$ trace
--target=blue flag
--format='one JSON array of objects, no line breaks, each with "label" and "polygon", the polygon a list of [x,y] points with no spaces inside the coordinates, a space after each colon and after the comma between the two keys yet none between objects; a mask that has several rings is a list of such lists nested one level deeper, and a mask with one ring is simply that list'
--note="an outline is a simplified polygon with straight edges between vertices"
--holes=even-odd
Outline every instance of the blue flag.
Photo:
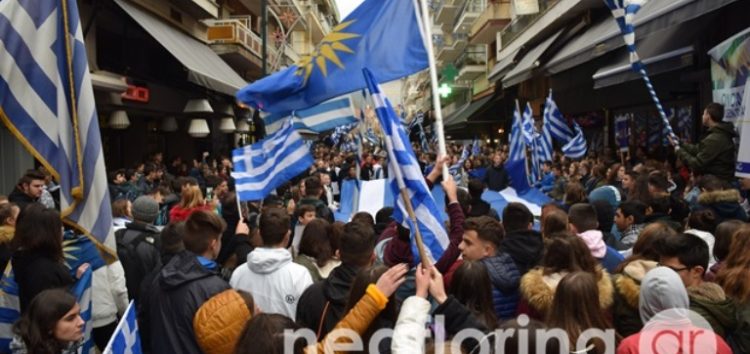
[{"label": "blue flag", "polygon": [[317,133],[322,133],[343,125],[356,123],[358,120],[355,115],[355,108],[349,95],[329,100],[313,107],[302,110],[294,111],[291,115],[286,113],[276,113],[267,115],[263,118],[265,126],[266,134],[272,134],[282,127],[285,121],[292,117],[295,130],[307,130]]},{"label": "blue flag", "polygon": [[292,126],[291,120],[287,120],[283,127],[265,139],[254,144],[233,150],[233,156],[234,170],[231,174],[235,181],[237,193],[241,201],[256,200],[262,200],[272,191],[285,182],[295,177],[306,170],[315,161],[301,137]]},{"label": "blue flag", "polygon": [[522,118],[518,109],[514,110],[513,119],[510,138],[509,141],[509,156],[508,161],[514,161],[525,160],[525,144],[522,131]]},{"label": "blue flag", "polygon": [[565,156],[574,159],[579,159],[584,157],[587,151],[587,143],[584,135],[582,130],[578,124],[574,122],[574,129],[576,133],[575,137],[562,147],[562,150]]},{"label": "blue flag", "polygon": [[369,68],[380,83],[398,79],[424,69],[429,65],[418,23],[413,1],[403,0],[366,0],[327,35],[323,39],[310,55],[303,56],[295,65],[250,84],[237,93],[237,98],[244,103],[267,112],[289,112],[313,106],[328,99],[364,88],[366,84],[360,73],[363,67]]},{"label": "blue flag", "polygon": [[22,1],[0,1],[0,95],[0,119],[12,133],[52,175],[60,184],[60,199],[63,221],[89,237],[103,250],[114,256],[115,244],[110,201],[99,126],[85,45],[76,0]]},{"label": "blue flag", "polygon": [[[389,173],[388,183],[394,196],[400,196],[402,189],[406,189],[411,201],[418,225],[413,225],[407,213],[403,198],[396,198],[396,206],[393,213],[393,219],[412,230],[418,227],[421,233],[427,255],[432,258],[432,262],[439,259],[449,243],[448,235],[443,225],[443,219],[431,192],[428,188],[417,160],[403,128],[390,103],[381,91],[371,72],[366,69],[362,69],[374,102],[377,115],[384,133],[388,153]],[[412,253],[416,263],[420,257],[415,242],[412,242]]]},{"label": "blue flag", "polygon": [[75,296],[80,307],[80,315],[85,323],[84,330],[84,337],[82,347],[79,353],[86,354],[91,354],[95,353],[94,349],[95,345],[92,334],[93,325],[92,318],[92,276],[93,272],[92,267],[89,267],[73,287],[72,291]]},{"label": "blue flag", "polygon": [[102,354],[142,354],[141,343],[136,315],[136,307],[132,299],[129,305],[113,334]]}]

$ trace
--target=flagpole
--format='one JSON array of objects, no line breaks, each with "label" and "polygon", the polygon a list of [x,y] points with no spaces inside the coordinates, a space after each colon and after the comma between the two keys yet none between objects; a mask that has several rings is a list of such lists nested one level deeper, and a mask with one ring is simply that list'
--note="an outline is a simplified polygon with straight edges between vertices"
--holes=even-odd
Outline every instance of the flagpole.
[{"label": "flagpole", "polygon": [[[415,12],[425,48],[427,52],[431,85],[433,104],[435,114],[436,130],[438,141],[439,158],[447,154],[444,132],[442,110],[441,112],[440,96],[438,92],[438,84],[437,69],[434,54],[434,49],[432,43],[431,21],[429,9],[426,0],[412,0],[415,6]],[[443,164],[443,178],[445,179],[449,175],[448,166]],[[419,1],[421,8],[421,16],[418,15],[417,6],[417,1]]]},{"label": "flagpole", "polygon": [[418,225],[417,220],[408,192],[405,187],[400,189],[400,195],[404,202],[409,217],[412,223],[412,227],[415,234],[415,240],[417,248],[423,267],[427,268],[431,267],[430,260],[426,255],[426,254],[422,237],[421,232]]}]

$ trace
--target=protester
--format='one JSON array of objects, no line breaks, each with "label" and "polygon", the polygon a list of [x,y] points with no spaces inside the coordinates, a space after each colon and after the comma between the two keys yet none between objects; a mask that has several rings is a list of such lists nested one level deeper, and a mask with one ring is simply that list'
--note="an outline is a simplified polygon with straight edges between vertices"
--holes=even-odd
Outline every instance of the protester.
[{"label": "protester", "polygon": [[724,106],[717,103],[709,103],[704,110],[702,117],[702,123],[708,130],[708,135],[695,145],[687,144],[675,146],[677,156],[693,171],[700,174],[711,174],[726,181],[730,181],[734,178],[736,158],[736,148],[733,140],[737,135],[732,122],[724,122]]},{"label": "protester", "polygon": [[200,211],[214,211],[214,203],[208,203],[204,200],[203,195],[200,189],[197,185],[185,185],[181,193],[181,201],[171,209],[169,213],[169,218],[170,222],[185,221],[193,212]]},{"label": "protester", "polygon": [[37,294],[28,306],[28,310],[24,312],[18,322],[14,323],[13,330],[14,337],[10,344],[10,348],[13,354],[78,354],[84,336],[84,322],[81,316],[81,309],[73,295],[62,289],[48,289]]},{"label": "protester", "polygon": [[[685,312],[689,307],[689,301],[688,294],[678,274],[673,270],[666,267],[657,267],[648,272],[641,283],[641,290],[639,298],[639,311],[641,320],[645,325],[641,331],[626,338],[620,343],[617,349],[617,354],[632,354],[641,353],[643,339],[651,339],[655,348],[650,346],[643,353],[651,353],[655,351],[662,353],[673,353],[689,351],[699,353],[729,354],[733,352],[725,341],[719,336],[713,333],[694,326],[687,317]],[[690,334],[691,341],[669,340],[661,340],[653,341],[654,337],[666,335],[674,336],[676,332],[684,336]],[[694,337],[697,333],[698,338]]]},{"label": "protester", "polygon": [[114,231],[118,231],[125,228],[127,224],[133,222],[132,209],[132,204],[130,200],[126,199],[115,200],[112,204],[112,208],[113,224]]},{"label": "protester", "polygon": [[250,252],[247,257],[247,262],[237,267],[231,277],[230,284],[235,289],[247,291],[252,295],[259,309],[266,313],[278,313],[294,319],[297,309],[297,304],[303,292],[313,282],[310,273],[305,267],[292,262],[292,255],[286,248],[289,242],[290,233],[289,229],[290,221],[288,214],[282,208],[273,208],[263,211],[260,217],[259,227],[263,245]]},{"label": "protester", "polygon": [[510,183],[508,174],[504,167],[503,162],[503,157],[501,153],[495,153],[492,157],[492,165],[488,167],[485,175],[483,181],[486,184],[488,189],[494,191],[500,191],[506,188]]},{"label": "protester", "polygon": [[193,329],[193,320],[196,312],[204,302],[216,294],[229,289],[229,284],[219,276],[217,264],[213,261],[220,251],[221,235],[225,227],[224,221],[214,213],[203,211],[196,211],[186,219],[183,240],[185,250],[172,258],[161,270],[153,282],[147,298],[150,329],[150,343],[145,343],[153,353],[201,353]]},{"label": "protester", "polygon": [[646,210],[646,205],[636,200],[630,201],[630,200],[620,204],[615,215],[615,224],[621,233],[620,243],[624,249],[632,248],[646,224],[644,223]]},{"label": "protester", "polygon": [[121,262],[118,260],[100,267],[93,271],[91,291],[92,296],[91,311],[91,318],[92,334],[94,342],[99,349],[103,351],[116,328],[118,324],[118,318],[122,318],[129,304],[128,292],[124,270]]},{"label": "protester", "polygon": [[45,184],[45,175],[35,170],[28,170],[19,180],[15,187],[8,196],[8,201],[16,204],[22,211],[30,204],[38,202],[43,192]]},{"label": "protester", "polygon": [[328,277],[332,270],[341,264],[340,260],[336,259],[335,254],[336,250],[331,239],[334,233],[333,226],[323,219],[315,219],[306,226],[300,242],[299,254],[294,258],[294,262],[303,266],[309,271],[313,282],[315,282]]},{"label": "protester", "polygon": [[533,229],[533,215],[524,204],[516,202],[511,202],[505,207],[502,217],[502,224],[505,231],[505,237],[501,240],[500,248],[512,257],[521,276],[534,267],[541,261],[544,249],[544,244],[541,234]]},{"label": "protester", "polygon": [[133,222],[126,224],[125,228],[120,230],[115,233],[118,257],[124,269],[129,298],[140,302],[140,292],[144,279],[152,270],[160,268],[162,264],[159,251],[160,231],[152,225],[159,212],[158,204],[154,199],[148,196],[142,196],[137,198],[133,204],[132,212],[134,218]]},{"label": "protester", "polygon": [[305,187],[302,199],[299,201],[298,206],[307,205],[312,205],[315,209],[316,217],[324,219],[331,223],[335,221],[331,210],[321,198],[324,192],[320,178],[316,176],[312,176],[304,179],[304,185]]},{"label": "protester", "polygon": [[468,218],[464,224],[464,236],[459,246],[464,260],[475,261],[481,261],[487,268],[493,288],[492,293],[493,305],[496,316],[500,319],[510,319],[515,313],[519,298],[518,289],[521,276],[513,258],[501,248],[501,243],[504,238],[505,232],[502,225],[498,221],[486,216],[474,218]]},{"label": "protester", "polygon": [[745,353],[750,351],[750,280],[748,277],[747,271],[750,266],[750,228],[746,225],[733,234],[733,239],[730,246],[730,250],[724,262],[724,267],[717,274],[716,279],[716,283],[722,286],[726,295],[734,301],[737,307],[736,314],[738,321],[738,325],[732,337],[731,335],[733,348],[736,353]]},{"label": "protester", "polygon": [[730,252],[730,248],[734,234],[742,228],[746,224],[738,220],[728,220],[721,223],[716,227],[715,235],[715,244],[713,250],[713,258],[717,261],[714,265],[710,266],[705,276],[705,281],[715,281],[716,275],[724,266],[724,261]]},{"label": "protester", "polygon": [[12,242],[14,237],[17,219],[20,213],[20,209],[15,203],[4,203],[0,205],[0,266],[3,271],[10,260],[12,256]]},{"label": "protester", "polygon": [[595,210],[590,204],[582,203],[571,206],[569,213],[569,223],[571,231],[577,234],[585,243],[593,255],[609,273],[614,272],[615,269],[624,258],[618,252],[604,242],[603,233],[597,229],[598,225],[597,215]]},{"label": "protester", "polygon": [[21,313],[24,313],[33,298],[44,290],[71,286],[75,281],[74,276],[78,279],[89,266],[88,264],[83,264],[71,274],[71,270],[65,265],[64,260],[62,242],[62,223],[59,213],[38,203],[29,204],[19,216],[12,244],[13,253],[11,261],[19,291],[18,296]]},{"label": "protester", "polygon": [[374,235],[372,229],[365,225],[351,221],[345,226],[339,245],[339,258],[342,264],[333,269],[329,277],[313,284],[305,291],[299,299],[296,315],[296,321],[303,327],[312,329],[316,332],[316,337],[320,340],[335,327],[338,322],[344,317],[349,291],[359,271],[373,264],[375,258],[374,253]]}]

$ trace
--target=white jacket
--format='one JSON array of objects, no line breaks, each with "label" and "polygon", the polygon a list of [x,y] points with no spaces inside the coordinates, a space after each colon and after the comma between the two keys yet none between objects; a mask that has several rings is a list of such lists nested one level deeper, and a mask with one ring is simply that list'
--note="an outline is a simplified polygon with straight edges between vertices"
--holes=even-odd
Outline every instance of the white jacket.
[{"label": "white jacket", "polygon": [[92,277],[92,324],[93,328],[103,327],[117,321],[118,315],[122,316],[127,308],[129,301],[123,267],[118,260],[110,265],[101,267],[93,272]]},{"label": "white jacket", "polygon": [[232,288],[249,292],[260,310],[265,313],[278,313],[293,319],[296,318],[296,311],[298,300],[306,288],[313,283],[309,272],[305,267],[292,262],[292,254],[285,248],[268,248],[260,247],[252,251],[247,257],[247,262],[236,268],[229,282]]},{"label": "white jacket", "polygon": [[417,296],[412,296],[403,301],[397,322],[394,328],[394,332],[391,347],[393,354],[406,353],[406,354],[419,353],[424,353],[425,346],[426,330],[426,322],[431,307],[429,302],[424,298]]}]

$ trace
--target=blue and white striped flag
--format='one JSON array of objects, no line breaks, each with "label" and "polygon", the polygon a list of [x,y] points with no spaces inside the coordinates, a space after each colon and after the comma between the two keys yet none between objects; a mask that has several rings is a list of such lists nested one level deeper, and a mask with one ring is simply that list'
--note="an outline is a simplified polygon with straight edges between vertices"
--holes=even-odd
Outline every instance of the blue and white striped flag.
[{"label": "blue and white striped flag", "polygon": [[79,350],[79,354],[92,354],[96,353],[92,333],[93,326],[92,317],[92,267],[89,267],[73,287],[72,291],[75,296],[80,307],[80,316],[85,323],[84,328],[84,337],[82,346]]},{"label": "blue and white striped flag", "polygon": [[291,113],[279,113],[269,114],[263,117],[265,125],[266,134],[270,135],[279,130],[290,116],[293,116],[293,125],[296,130],[301,131],[310,131],[316,133],[320,133],[328,131],[340,126],[356,123],[357,121],[354,105],[350,95],[347,95],[326,101],[316,106],[302,110],[295,111]]},{"label": "blue and white striped flag", "polygon": [[557,105],[552,98],[552,92],[551,90],[546,100],[543,117],[545,126],[548,130],[551,136],[560,143],[565,144],[574,138],[575,134],[568,124],[567,120],[564,118]]},{"label": "blue and white striped flag", "polygon": [[524,141],[527,146],[532,146],[534,143],[534,121],[532,111],[530,104],[528,101],[522,116],[522,130]]},{"label": "blue and white striped flag", "polygon": [[673,131],[669,123],[667,116],[643,64],[636,51],[634,17],[642,7],[648,0],[603,0],[611,11],[619,27],[625,43],[630,55],[629,59],[633,70],[640,74],[645,83],[652,100],[656,106],[664,126],[667,136],[671,136],[675,143],[679,141]]},{"label": "blue and white striped flag", "polygon": [[470,156],[470,152],[468,146],[469,145],[464,145],[462,150],[462,154],[460,156],[458,161],[453,165],[449,167],[449,173],[454,176],[454,180],[455,179],[460,170],[464,163],[469,157]]},{"label": "blue and white striped flag", "polygon": [[14,273],[10,262],[8,262],[0,281],[0,353],[10,353],[10,344],[14,336],[12,328],[14,323],[20,318],[20,310],[19,289],[14,277]]},{"label": "blue and white striped flag", "polygon": [[371,127],[368,127],[364,136],[365,140],[372,145],[377,146],[381,145],[380,144],[380,139]]},{"label": "blue and white striped flag", "polygon": [[420,126],[420,130],[424,120],[424,114],[422,111],[418,111],[415,115],[413,119],[409,122],[408,128],[408,132],[411,133],[415,127]]},{"label": "blue and white striped flag", "polygon": [[480,141],[479,140],[476,136],[472,142],[472,150],[471,155],[474,156],[479,156],[481,153]]},{"label": "blue and white striped flag", "polygon": [[254,144],[233,150],[234,172],[230,173],[235,179],[236,189],[241,201],[261,200],[267,196],[271,191],[305,171],[315,161],[301,137],[293,128],[290,120],[287,120],[280,130],[265,139]]},{"label": "blue and white striped flag", "polygon": [[136,312],[136,307],[132,299],[129,305],[113,334],[102,354],[138,354],[142,353],[141,342],[137,321]]},{"label": "blue and white striped flag", "polygon": [[[379,86],[368,69],[363,69],[363,73],[374,102],[376,112],[385,136],[386,148],[388,152],[389,174],[388,182],[394,196],[401,195],[400,191],[404,189],[410,198],[416,217],[418,225],[413,225],[407,213],[403,198],[397,198],[396,205],[393,215],[394,220],[413,230],[418,226],[421,233],[427,255],[434,261],[439,259],[449,243],[448,235],[444,227],[443,219],[431,192],[428,188],[417,160],[406,135],[388,99],[382,94]],[[419,257],[415,242],[412,242],[412,253],[416,263]]]},{"label": "blue and white striped flag", "polygon": [[510,138],[509,143],[509,156],[508,161],[514,161],[525,160],[525,145],[524,140],[522,136],[522,119],[519,111],[514,109],[513,119]]},{"label": "blue and white striped flag", "polygon": [[420,145],[422,152],[430,152],[431,150],[430,145],[425,133],[422,125],[419,125],[420,130],[419,133]]},{"label": "blue and white striped flag", "polygon": [[562,151],[565,156],[574,159],[579,159],[584,157],[587,151],[587,143],[584,135],[582,130],[578,124],[574,121],[574,128],[576,132],[575,137],[562,147]]},{"label": "blue and white striped flag", "polygon": [[83,35],[76,0],[37,1],[5,0],[0,2],[0,119],[60,184],[60,199],[63,221],[92,239],[100,249],[115,257],[115,246],[111,210],[101,138]]}]

